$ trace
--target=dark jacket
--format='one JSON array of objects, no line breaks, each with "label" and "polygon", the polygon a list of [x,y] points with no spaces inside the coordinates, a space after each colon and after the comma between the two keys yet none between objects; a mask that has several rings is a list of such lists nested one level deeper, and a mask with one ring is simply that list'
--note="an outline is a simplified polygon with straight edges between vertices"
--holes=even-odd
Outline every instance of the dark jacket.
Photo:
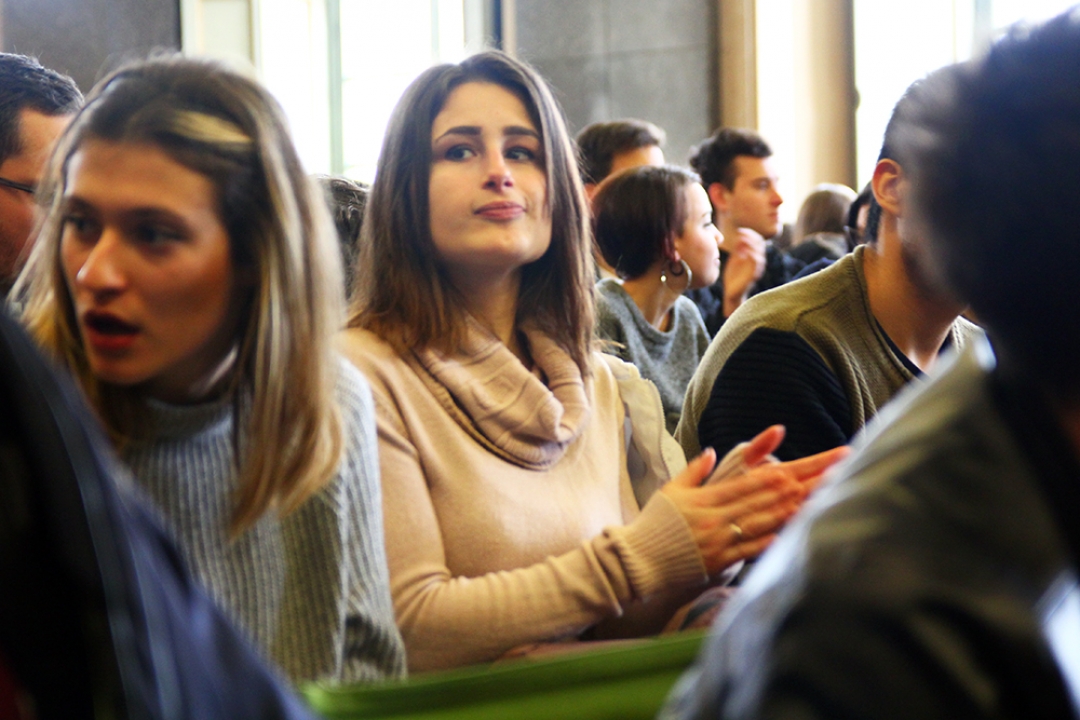
[{"label": "dark jacket", "polygon": [[188,575],[175,548],[139,500],[112,481],[123,472],[73,384],[48,366],[19,327],[0,311],[0,680],[0,690],[31,698],[37,719],[97,717],[136,718],[313,718],[307,709],[261,660]]},{"label": "dark jacket", "polygon": [[1036,390],[995,370],[990,345],[980,338],[941,376],[923,388],[908,390],[876,417],[854,455],[767,552],[715,626],[706,648],[669,701],[663,718],[1063,718],[1080,716],[1080,599],[1076,560],[1080,555],[1080,462]]}]

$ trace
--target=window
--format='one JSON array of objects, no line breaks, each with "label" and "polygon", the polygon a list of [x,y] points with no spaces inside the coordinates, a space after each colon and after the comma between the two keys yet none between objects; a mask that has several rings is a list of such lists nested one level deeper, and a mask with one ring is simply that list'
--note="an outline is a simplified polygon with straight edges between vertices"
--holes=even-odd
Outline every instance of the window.
[{"label": "window", "polygon": [[856,165],[859,187],[869,181],[879,152],[886,124],[896,102],[911,82],[942,66],[969,59],[1016,22],[1036,22],[1047,19],[1067,9],[1075,0],[912,0],[905,3],[883,3],[878,0],[854,0],[854,12],[856,84],[860,100],[856,115],[857,153]]},{"label": "window", "polygon": [[490,0],[181,0],[182,46],[187,53],[219,58],[244,72],[255,74],[283,106],[296,144],[306,168],[311,172],[341,174],[371,182],[389,113],[409,83],[427,67],[442,62],[454,62],[497,42],[500,2]]},{"label": "window", "polygon": [[[339,50],[340,73],[331,88],[331,103],[339,108],[340,128],[332,126],[333,172],[369,182],[373,179],[382,137],[392,109],[410,82],[428,67],[443,62],[458,62],[466,56],[464,4],[459,0],[329,0],[331,33],[334,28],[333,10],[338,9],[338,34]],[[333,98],[336,89],[340,98]]]}]

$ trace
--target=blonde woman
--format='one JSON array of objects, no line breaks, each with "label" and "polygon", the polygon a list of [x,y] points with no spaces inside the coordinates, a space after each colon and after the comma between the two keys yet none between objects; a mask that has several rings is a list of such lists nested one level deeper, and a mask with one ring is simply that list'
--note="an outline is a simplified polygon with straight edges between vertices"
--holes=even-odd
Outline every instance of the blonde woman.
[{"label": "blonde woman", "polygon": [[[375,398],[392,592],[412,671],[492,661],[519,647],[549,641],[638,635],[659,630],[678,607],[700,593],[727,567],[762,551],[836,453],[793,466],[763,468],[701,488],[716,462],[711,451],[687,465],[666,434],[659,397],[631,366],[593,351],[593,278],[584,194],[561,113],[542,79],[526,65],[500,53],[486,53],[424,72],[409,88],[392,116],[365,217],[354,311],[342,345],[370,380]],[[778,438],[775,432],[756,445],[755,456],[768,451]]]},{"label": "blonde woman", "polygon": [[340,319],[341,268],[323,200],[306,179],[276,104],[260,86],[213,64],[163,58],[122,69],[99,83],[54,153],[46,189],[47,215],[28,266],[16,285],[25,323],[41,345],[74,374],[106,426],[137,482],[171,529],[192,569],[223,608],[291,679],[371,680],[402,675],[405,661],[388,594],[370,392],[361,376],[332,352],[331,339]]}]

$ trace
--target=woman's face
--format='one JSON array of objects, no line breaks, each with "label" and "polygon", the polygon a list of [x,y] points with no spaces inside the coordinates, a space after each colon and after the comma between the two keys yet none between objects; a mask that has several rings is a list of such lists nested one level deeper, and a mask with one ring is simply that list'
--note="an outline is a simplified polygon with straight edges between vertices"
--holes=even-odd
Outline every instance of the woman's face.
[{"label": "woman's face", "polygon": [[103,382],[124,386],[139,386],[149,396],[170,402],[191,402],[205,396],[227,364],[238,324],[237,284],[228,235],[219,215],[215,188],[208,178],[176,162],[154,145],[109,142],[93,139],[85,141],[69,160],[62,209],[61,261],[91,371]]},{"label": "woman's face", "polygon": [[719,245],[724,238],[712,221],[713,209],[708,195],[699,183],[691,183],[684,189],[687,215],[680,234],[674,239],[674,247],[680,258],[686,261],[693,274],[691,287],[696,289],[706,287],[712,284],[718,279],[720,271]]},{"label": "woman's face", "polygon": [[550,246],[552,227],[546,204],[546,180],[542,138],[519,97],[497,84],[470,81],[453,90],[432,125],[432,162],[429,186],[431,235],[435,246],[459,289],[502,279],[541,257]]}]

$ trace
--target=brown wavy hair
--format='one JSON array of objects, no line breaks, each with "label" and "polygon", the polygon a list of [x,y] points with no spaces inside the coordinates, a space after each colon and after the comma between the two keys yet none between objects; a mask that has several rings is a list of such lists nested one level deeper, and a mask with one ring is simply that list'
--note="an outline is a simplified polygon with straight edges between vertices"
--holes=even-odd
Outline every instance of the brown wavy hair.
[{"label": "brown wavy hair", "polygon": [[452,284],[431,238],[429,188],[432,159],[432,124],[455,88],[469,82],[493,83],[510,91],[522,101],[542,138],[547,186],[547,203],[552,222],[552,240],[544,256],[522,268],[517,323],[530,322],[558,342],[586,374],[594,324],[593,276],[588,211],[572,144],[562,112],[545,81],[529,66],[503,53],[494,51],[472,56],[461,63],[436,66],[424,72],[411,84],[394,110],[381,151],[363,228],[349,326],[371,330],[403,354],[413,349],[432,347],[450,353],[461,345],[465,330],[464,300]]}]

